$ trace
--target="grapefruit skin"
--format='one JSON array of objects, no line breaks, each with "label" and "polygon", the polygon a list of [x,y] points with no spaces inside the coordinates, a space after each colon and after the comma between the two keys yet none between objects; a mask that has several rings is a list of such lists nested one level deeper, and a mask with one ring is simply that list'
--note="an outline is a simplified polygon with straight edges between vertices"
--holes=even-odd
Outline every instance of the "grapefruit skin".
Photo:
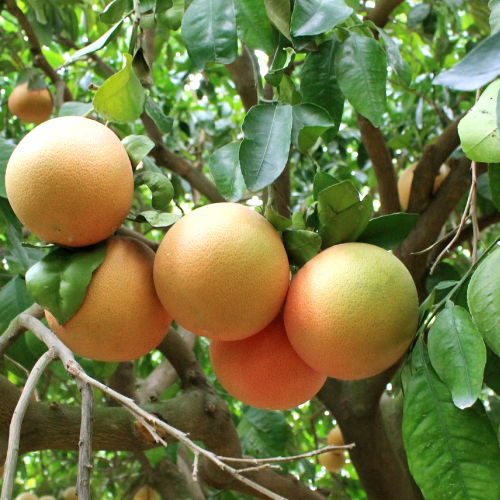
[{"label": "grapefruit skin", "polygon": [[391,366],[402,356],[413,340],[418,322],[418,301],[417,292],[411,275],[400,261],[384,249],[364,243],[345,243],[328,248],[309,261],[297,274],[292,281],[284,309],[285,328],[292,345],[297,352],[312,368],[333,378],[348,380],[362,379],[378,374]]},{"label": "grapefruit skin", "polygon": [[284,326],[281,312],[271,323],[258,333],[246,339],[235,341],[210,340],[210,356],[213,369],[220,383],[232,396],[246,404],[262,409],[273,410],[284,410],[296,407],[314,397],[326,381],[326,376],[318,373],[308,366],[296,353],[288,340]]},{"label": "grapefruit skin", "polygon": [[76,354],[90,359],[113,362],[133,360],[147,354],[159,344],[169,329],[171,318],[160,303],[155,292],[153,281],[153,270],[154,252],[144,244],[134,239],[119,237],[113,237],[107,240],[107,250],[105,260],[94,272],[82,304],[75,314],[68,322],[61,326],[50,312],[45,312],[49,326],[65,345]]},{"label": "grapefruit skin", "polygon": [[264,217],[247,207],[233,203],[217,203],[198,208],[175,223],[161,242],[155,260],[154,277],[157,293],[165,308],[178,323],[195,334],[222,340],[239,340],[257,333],[274,319],[282,307],[289,285],[289,263],[282,242],[274,228]]},{"label": "grapefruit skin", "polygon": [[53,99],[51,93],[47,88],[43,89],[33,90],[28,90],[28,82],[19,85],[13,90],[8,99],[8,107],[11,113],[23,122],[37,124],[45,121],[49,119],[53,110]]},{"label": "grapefruit skin", "polygon": [[[402,208],[406,211],[408,207],[411,187],[414,175],[414,171],[418,163],[413,163],[402,172],[398,181],[398,189],[400,204]],[[433,189],[433,194],[435,194],[444,180],[450,172],[450,168],[444,163],[440,168],[438,174],[435,179]]]},{"label": "grapefruit skin", "polygon": [[48,242],[73,247],[85,246],[104,240],[120,227],[130,209],[133,200],[134,186],[132,167],[125,149],[116,135],[104,125],[86,118],[69,116],[52,119],[36,127],[21,140],[8,162],[5,179],[7,195],[14,212],[24,225],[38,237]]}]

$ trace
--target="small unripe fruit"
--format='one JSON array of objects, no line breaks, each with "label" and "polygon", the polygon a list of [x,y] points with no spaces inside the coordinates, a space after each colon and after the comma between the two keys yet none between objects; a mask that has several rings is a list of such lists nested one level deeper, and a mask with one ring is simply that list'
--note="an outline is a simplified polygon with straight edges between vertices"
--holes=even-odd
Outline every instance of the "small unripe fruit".
[{"label": "small unripe fruit", "polygon": [[78,500],[77,494],[76,491],[77,490],[76,486],[70,486],[72,487],[68,487],[63,493],[63,499],[66,500]]},{"label": "small unripe fruit", "polygon": [[327,437],[327,444],[330,445],[337,446],[341,446],[345,445],[345,442],[339,426],[332,428]]},{"label": "small unripe fruit", "polygon": [[[344,468],[345,464],[345,455],[344,451],[340,450],[338,451],[332,451],[324,453],[319,456],[319,461],[320,465],[324,466],[329,472],[338,472]],[[345,443],[341,431],[339,427],[334,427],[329,433],[327,437],[327,444],[335,446],[343,446]]]},{"label": "small unripe fruit", "polygon": [[50,118],[53,110],[53,99],[50,91],[46,88],[35,90],[28,89],[28,81],[14,88],[8,99],[8,107],[10,112],[20,120],[27,123],[33,123],[38,124]]},{"label": "small unripe fruit", "polygon": [[133,500],[159,500],[159,496],[156,490],[151,487],[148,485],[143,485],[135,494],[133,498]]},{"label": "small unripe fruit", "polygon": [[15,500],[38,500],[38,496],[34,494],[27,492],[25,493],[21,493],[21,494],[17,496]]}]

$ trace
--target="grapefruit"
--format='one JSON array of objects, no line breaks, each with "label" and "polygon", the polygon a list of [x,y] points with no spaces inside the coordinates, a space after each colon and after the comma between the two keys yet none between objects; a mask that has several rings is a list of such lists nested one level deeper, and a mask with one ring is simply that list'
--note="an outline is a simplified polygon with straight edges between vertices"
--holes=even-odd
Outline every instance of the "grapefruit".
[{"label": "grapefruit", "polygon": [[48,495],[47,496],[43,496],[38,499],[40,500],[56,500],[55,497]]},{"label": "grapefruit", "polygon": [[250,336],[260,331],[276,317],[282,306],[289,286],[289,263],[282,242],[274,228],[264,217],[247,207],[233,203],[216,203],[196,209],[175,223],[165,236],[158,249],[154,269],[154,277],[157,293],[165,308],[178,323],[195,334],[222,340],[239,340]]},{"label": "grapefruit", "polygon": [[316,395],[326,380],[326,376],[318,373],[309,367],[296,353],[288,340],[284,326],[281,312],[271,323],[258,333],[243,340],[232,341],[210,340],[210,357],[213,369],[220,383],[232,396],[246,404],[259,408],[270,410],[283,410],[293,408],[307,401]]},{"label": "grapefruit", "polygon": [[71,319],[61,326],[50,312],[45,312],[49,326],[68,348],[78,355],[95,360],[114,362],[136,359],[148,353],[158,345],[168,330],[172,320],[159,301],[154,288],[153,279],[154,252],[144,244],[134,239],[121,237],[112,237],[106,241],[107,251],[104,261],[94,272],[86,293],[83,303]]},{"label": "grapefruit", "polygon": [[28,81],[19,85],[13,90],[8,99],[8,107],[11,113],[20,120],[27,123],[33,123],[37,124],[45,121],[49,119],[53,110],[53,98],[48,88],[33,90],[28,89]]},{"label": "grapefruit", "polygon": [[[344,468],[346,459],[344,450],[337,451],[333,450],[319,455],[319,463],[329,471],[334,473],[338,472]],[[327,445],[342,446],[345,444],[341,431],[339,427],[334,427],[329,433],[327,437]]]},{"label": "grapefruit", "polygon": [[[418,163],[413,163],[402,172],[398,181],[398,188],[400,203],[401,207],[406,211],[408,207],[411,188],[414,175],[414,171]],[[450,168],[444,163],[440,168],[438,174],[435,179],[433,190],[433,194],[435,194],[450,171]]]},{"label": "grapefruit", "polygon": [[34,494],[27,492],[23,493],[21,493],[21,494],[17,496],[15,500],[38,500],[38,496]]},{"label": "grapefruit", "polygon": [[147,485],[143,485],[135,494],[133,498],[133,500],[159,500],[159,496],[156,490],[151,487]]},{"label": "grapefruit", "polygon": [[8,199],[16,215],[26,227],[38,237],[48,242],[73,247],[85,246],[104,240],[120,227],[128,213],[132,203],[134,188],[133,172],[127,153],[118,137],[104,125],[86,118],[69,116],[50,120],[36,127],[21,140],[9,159],[6,171],[5,182]]},{"label": "grapefruit", "polygon": [[316,371],[338,379],[353,380],[365,378],[378,374],[391,366],[402,356],[413,340],[417,326],[419,309],[417,293],[412,277],[401,261],[382,248],[363,243],[345,243],[328,248],[309,261],[297,274],[292,281],[284,309],[285,328],[292,345],[299,355]]},{"label": "grapefruit", "polygon": [[78,499],[76,491],[77,490],[75,486],[70,486],[72,487],[68,487],[63,493],[63,496],[64,500],[78,500]]}]

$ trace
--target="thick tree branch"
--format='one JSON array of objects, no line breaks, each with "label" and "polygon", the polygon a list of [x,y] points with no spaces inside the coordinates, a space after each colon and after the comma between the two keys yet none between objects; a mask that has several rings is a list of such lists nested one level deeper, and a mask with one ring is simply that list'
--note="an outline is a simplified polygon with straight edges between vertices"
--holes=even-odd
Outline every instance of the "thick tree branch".
[{"label": "thick tree branch", "polygon": [[237,91],[240,96],[245,111],[247,111],[253,106],[258,104],[258,98],[253,66],[252,57],[247,46],[243,43],[241,55],[237,56],[234,62],[226,65],[226,67],[231,75]]},{"label": "thick tree branch", "polygon": [[392,157],[380,128],[376,128],[368,119],[357,113],[357,120],[362,140],[369,155],[377,180],[381,206],[380,215],[385,215],[401,211],[395,170],[392,161]]},{"label": "thick tree branch", "polygon": [[375,25],[379,27],[383,27],[388,23],[389,17],[393,10],[399,6],[405,0],[378,0],[374,8],[368,12],[368,19],[372,21]]}]

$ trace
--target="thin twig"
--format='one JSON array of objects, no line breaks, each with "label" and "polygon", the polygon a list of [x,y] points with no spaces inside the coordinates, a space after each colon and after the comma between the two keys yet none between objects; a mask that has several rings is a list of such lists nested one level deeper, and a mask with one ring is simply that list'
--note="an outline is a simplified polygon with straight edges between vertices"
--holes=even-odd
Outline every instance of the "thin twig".
[{"label": "thin twig", "polygon": [[198,480],[197,476],[198,474],[199,455],[199,453],[194,454],[193,469],[192,475],[193,481],[197,482]]},{"label": "thin twig", "polygon": [[78,379],[76,381],[82,396],[82,416],[80,432],[79,449],[79,459],[77,483],[77,495],[79,500],[91,500],[90,495],[90,476],[92,469],[91,461],[92,445],[94,405],[94,395],[92,386]]},{"label": "thin twig", "polygon": [[[412,252],[412,255],[418,255],[426,253],[430,251],[441,243],[447,239],[452,235],[458,230],[460,226],[457,226],[454,228],[444,236],[428,247],[420,251],[416,252]],[[471,217],[467,216],[465,222]]]},{"label": "thin twig", "polygon": [[3,479],[3,485],[0,497],[1,500],[10,500],[12,496],[13,488],[15,480],[16,466],[19,453],[19,447],[22,422],[31,399],[31,395],[44,371],[51,362],[56,358],[56,354],[54,350],[50,349],[41,356],[33,368],[29,376],[24,389],[14,411],[10,426],[8,447]]}]

